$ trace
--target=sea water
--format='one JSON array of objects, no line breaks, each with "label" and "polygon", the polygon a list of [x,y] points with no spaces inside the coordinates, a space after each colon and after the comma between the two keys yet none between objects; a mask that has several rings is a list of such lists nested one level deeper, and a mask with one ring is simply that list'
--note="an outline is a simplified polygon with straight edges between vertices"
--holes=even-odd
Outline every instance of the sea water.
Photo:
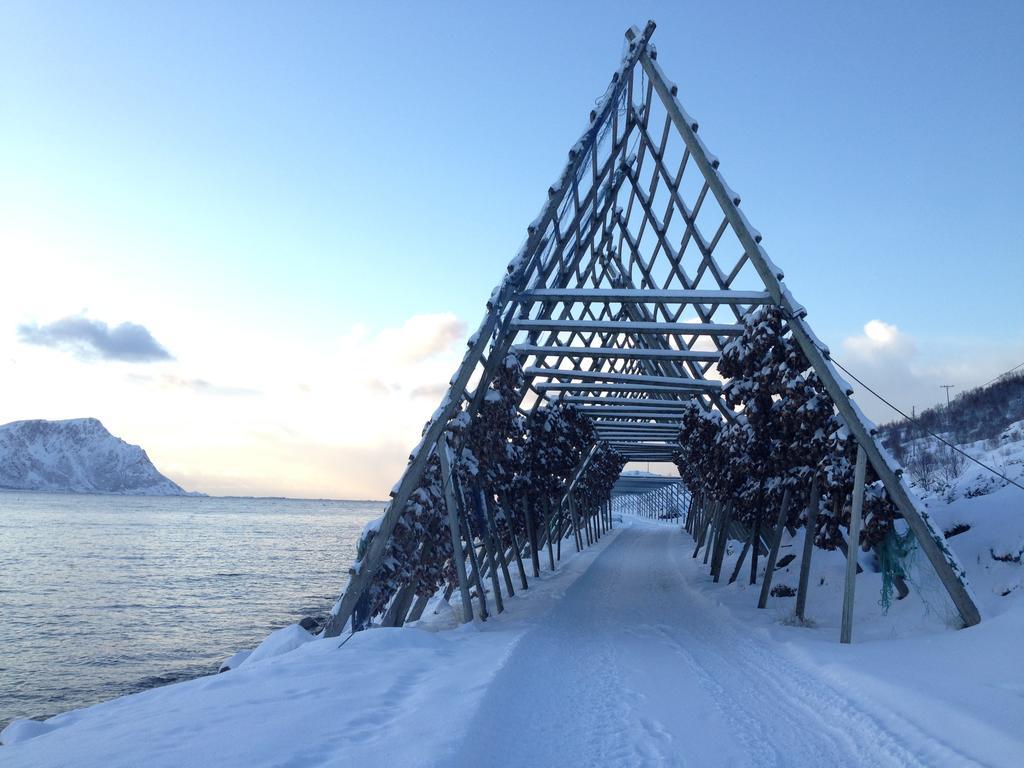
[{"label": "sea water", "polygon": [[91,496],[0,491],[0,729],[14,717],[43,717],[167,683],[216,672],[220,662],[237,650],[254,647],[272,630],[327,611],[343,587],[358,535],[367,521],[382,514],[384,502],[333,501],[245,498]]}]

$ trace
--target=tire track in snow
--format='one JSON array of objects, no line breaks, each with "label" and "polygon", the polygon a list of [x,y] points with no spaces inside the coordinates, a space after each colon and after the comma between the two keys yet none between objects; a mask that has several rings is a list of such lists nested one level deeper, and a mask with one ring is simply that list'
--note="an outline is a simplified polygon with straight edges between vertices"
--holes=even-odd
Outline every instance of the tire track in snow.
[{"label": "tire track in snow", "polygon": [[848,699],[816,673],[790,659],[783,646],[737,621],[686,582],[688,554],[676,528],[638,526],[622,531],[565,593],[560,603],[518,642],[485,694],[457,756],[491,755],[506,766],[749,766],[753,767],[838,765],[878,766],[969,765],[963,755],[933,744],[919,730],[899,722],[900,739],[880,719]]},{"label": "tire track in snow", "polygon": [[[752,687],[766,712],[775,707],[779,718],[785,719],[792,729],[789,734],[802,734],[791,742],[789,757],[795,747],[809,759],[821,754],[823,739],[808,739],[804,734],[811,730],[827,735],[845,747],[846,759],[854,759],[858,765],[899,766],[943,765],[978,765],[975,761],[924,733],[910,722],[886,710],[885,722],[845,696],[828,681],[812,670],[791,660],[785,648],[767,637],[765,633],[754,633],[712,603],[687,582],[685,561],[675,551],[673,555],[685,592],[684,598],[693,603],[693,613],[714,610],[723,614],[720,622],[700,624],[702,632],[716,630],[729,638],[730,654],[717,654],[717,661],[742,669],[743,673],[758,681],[758,685]],[[699,666],[702,662],[677,644],[678,650]],[[717,649],[723,646],[720,636],[712,645]],[[892,724],[898,725],[899,739],[893,733]],[[786,708],[779,707],[778,702],[787,702]],[[716,659],[715,652],[707,656]]]}]

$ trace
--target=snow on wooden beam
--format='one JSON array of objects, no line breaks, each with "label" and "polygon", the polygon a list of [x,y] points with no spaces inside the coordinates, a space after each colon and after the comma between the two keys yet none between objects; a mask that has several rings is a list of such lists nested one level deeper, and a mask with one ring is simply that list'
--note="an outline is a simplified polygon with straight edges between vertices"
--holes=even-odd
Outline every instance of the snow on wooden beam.
[{"label": "snow on wooden beam", "polygon": [[630,333],[696,335],[735,336],[743,335],[743,325],[733,324],[639,321],[579,320],[543,319],[516,319],[511,321],[510,328],[515,331],[560,331],[586,333]]},{"label": "snow on wooden beam", "polygon": [[603,302],[665,304],[711,304],[756,305],[771,303],[771,296],[765,291],[714,290],[599,288],[542,288],[524,291],[515,298],[520,302],[525,303],[548,301],[555,301],[571,303]]},{"label": "snow on wooden beam", "polygon": [[679,420],[684,412],[674,409],[632,408],[628,406],[614,406],[580,405],[575,407],[593,419],[620,419],[624,418],[637,419],[656,419],[667,418],[675,420]]},{"label": "snow on wooden beam", "polygon": [[638,438],[634,440],[627,440],[619,438],[614,438],[607,442],[613,447],[621,446],[627,449],[635,447],[646,452],[650,452],[654,450],[660,451],[661,449],[674,452],[679,450],[679,445],[675,442],[667,442],[663,439],[651,438]]},{"label": "snow on wooden beam", "polygon": [[584,371],[558,368],[528,367],[523,372],[528,376],[555,379],[572,379],[586,381],[599,381],[632,384],[647,384],[667,386],[698,392],[721,392],[722,385],[720,381],[694,379],[687,377],[676,377],[597,371]]},{"label": "snow on wooden beam", "polygon": [[622,405],[640,408],[649,408],[670,411],[677,410],[682,411],[687,409],[692,399],[692,395],[685,395],[683,399],[678,400],[672,399],[656,399],[586,396],[564,396],[562,400],[576,404],[590,404],[606,406],[615,406]]},{"label": "snow on wooden beam", "polygon": [[657,422],[669,422],[676,426],[680,419],[680,414],[637,411],[617,411],[610,409],[595,409],[586,407],[578,409],[590,418],[595,425],[606,423],[635,423],[639,420],[651,420]]},{"label": "snow on wooden beam", "polygon": [[[599,392],[603,391],[614,392],[657,393],[677,393],[681,391],[695,392],[708,390],[693,385],[684,385],[664,386],[649,384],[634,384],[599,382],[545,382],[534,385],[539,392],[558,391]],[[714,393],[719,390],[710,390]]]},{"label": "snow on wooden beam", "polygon": [[604,421],[593,422],[594,426],[599,432],[606,433],[620,431],[658,431],[666,433],[677,434],[679,430],[677,426],[670,424],[665,424],[653,422],[617,421],[612,422]]},{"label": "snow on wooden beam", "polygon": [[640,463],[646,462],[663,463],[667,464],[672,462],[672,456],[657,454],[637,454],[633,455],[625,455],[627,462]]},{"label": "snow on wooden beam", "polygon": [[512,347],[511,352],[522,358],[531,355],[546,356],[566,356],[590,358],[635,359],[646,359],[701,362],[717,362],[720,357],[719,351],[707,351],[639,348],[593,347],[550,346],[523,344]]}]

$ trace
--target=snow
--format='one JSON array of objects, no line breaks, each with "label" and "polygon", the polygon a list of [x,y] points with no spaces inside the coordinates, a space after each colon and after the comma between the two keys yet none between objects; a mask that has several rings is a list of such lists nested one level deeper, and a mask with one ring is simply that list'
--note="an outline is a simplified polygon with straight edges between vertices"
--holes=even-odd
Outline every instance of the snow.
[{"label": "snow", "polygon": [[448,764],[487,687],[521,637],[550,614],[568,588],[614,540],[614,532],[581,554],[565,550],[555,572],[530,580],[530,589],[505,600],[506,612],[488,621],[455,626],[457,612],[445,609],[403,629],[378,628],[343,637],[312,639],[290,652],[251,661],[229,672],[155,689],[60,715],[39,725],[17,720],[0,733],[0,762],[7,768],[17,766],[171,766],[388,765],[392,767]]},{"label": "snow", "polygon": [[224,661],[219,667],[218,672],[222,673],[237,668],[251,655],[252,651],[250,650],[242,650],[233,654]]},{"label": "snow", "polygon": [[[506,612],[487,621],[458,625],[458,594],[450,607],[435,599],[420,622],[401,629],[373,629],[342,638],[316,639],[296,625],[275,632],[243,663],[229,672],[148,691],[36,723],[16,720],[0,736],[4,766],[379,765],[459,765],[466,754],[500,755],[502,765],[740,765],[1017,766],[1024,747],[1024,668],[1019,659],[1019,639],[1024,633],[1024,565],[991,557],[1024,544],[1021,492],[1009,485],[978,497],[926,498],[932,518],[946,530],[959,523],[970,528],[949,539],[979,592],[984,621],[974,628],[954,631],[955,613],[921,555],[912,562],[910,596],[883,612],[878,603],[881,580],[872,555],[860,553],[853,645],[838,644],[844,559],[841,553],[815,550],[805,626],[792,623],[793,598],[771,597],[765,610],[755,608],[760,587],[746,584],[747,568],[736,584],[714,583],[701,559],[691,558],[694,542],[678,525],[619,518],[613,531],[578,555],[567,541],[558,567],[506,600]],[[774,583],[795,586],[799,559],[777,570]],[[784,536],[781,555],[800,551],[802,534]],[[731,542],[722,572],[730,574],[740,546]]]},{"label": "snow", "polygon": [[261,661],[288,653],[313,640],[314,636],[297,624],[292,624],[273,632],[258,645],[239,666],[251,665]]}]

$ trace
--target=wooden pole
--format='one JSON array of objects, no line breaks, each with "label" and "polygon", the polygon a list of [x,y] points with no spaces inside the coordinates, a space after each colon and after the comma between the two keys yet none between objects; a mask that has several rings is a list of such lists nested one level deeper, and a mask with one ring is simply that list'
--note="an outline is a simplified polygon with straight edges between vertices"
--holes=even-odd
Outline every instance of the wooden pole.
[{"label": "wooden pole", "polygon": [[415,622],[420,619],[430,598],[418,594],[412,608],[406,618],[405,623]]},{"label": "wooden pole", "polygon": [[758,571],[758,560],[760,552],[759,544],[762,537],[762,525],[763,511],[761,508],[761,501],[764,495],[759,492],[758,499],[758,503],[754,511],[754,547],[751,553],[750,585],[755,585]]},{"label": "wooden pole", "polygon": [[721,521],[726,509],[726,505],[722,502],[718,502],[715,510],[709,522],[710,529],[707,534],[704,553],[703,564],[708,564],[709,556],[714,549],[717,542],[717,538],[720,533],[721,527]]},{"label": "wooden pole", "polygon": [[465,559],[459,529],[459,518],[458,505],[454,491],[448,442],[446,435],[442,435],[439,442],[439,455],[444,492],[447,510],[447,520],[452,546],[452,562],[457,574],[462,607],[463,623],[473,620],[473,612],[469,589],[469,583],[465,568]]},{"label": "wooden pole", "polygon": [[487,560],[486,564],[490,575],[497,613],[501,613],[504,609],[502,595],[499,582],[497,561],[488,527],[486,514],[481,503],[483,493],[472,494],[478,506],[479,517],[483,522],[483,529],[480,534]]},{"label": "wooden pole", "polygon": [[570,495],[567,502],[571,518],[573,522],[573,531],[577,547],[577,551],[581,551],[584,546],[583,523],[575,501],[574,496]]},{"label": "wooden pole", "polygon": [[408,612],[415,594],[417,579],[414,577],[412,582],[404,585],[398,590],[386,612],[381,622],[381,626],[386,627],[390,627],[401,626],[405,616]]},{"label": "wooden pole", "polygon": [[843,606],[840,643],[851,644],[857,557],[861,525],[866,469],[866,453],[862,446],[858,445],[851,512],[849,535],[849,553],[847,557],[847,564]]},{"label": "wooden pole", "polygon": [[464,537],[467,543],[465,548],[471,565],[471,577],[470,581],[475,584],[480,604],[480,614],[481,619],[486,621],[490,614],[487,608],[486,597],[486,592],[483,581],[482,564],[477,555],[476,549],[473,544],[467,521],[463,518],[460,522]]},{"label": "wooden pole", "polygon": [[697,559],[700,549],[704,545],[713,516],[712,510],[717,504],[717,502],[712,502],[706,499],[702,501],[702,508],[700,512],[699,533],[694,551],[692,557]]},{"label": "wooden pole", "polygon": [[527,526],[527,530],[533,574],[535,578],[539,578],[540,574],[540,568],[536,522],[532,508],[524,494],[522,505]]},{"label": "wooden pole", "polygon": [[556,569],[551,530],[552,521],[550,497],[545,496],[544,500],[545,514],[546,546],[549,557],[549,568],[552,572]]},{"label": "wooden pole", "polygon": [[808,590],[810,565],[814,546],[816,523],[820,500],[818,475],[815,471],[811,485],[810,496],[806,513],[805,531],[795,612],[796,617],[803,623],[805,617],[805,610]]},{"label": "wooden pole", "polygon": [[740,573],[747,554],[753,542],[754,536],[754,532],[752,528],[745,538],[744,545],[738,558],[728,583],[733,583],[737,580]]},{"label": "wooden pole", "polygon": [[728,542],[730,525],[732,521],[733,511],[732,505],[728,505],[718,538],[717,549],[712,567],[713,579],[715,583],[719,582],[724,558],[725,550]]},{"label": "wooden pole", "polygon": [[489,495],[484,493],[481,486],[477,490],[486,520],[492,550],[495,555],[503,576],[509,598],[515,594],[505,555],[504,547],[498,530]]},{"label": "wooden pole", "polygon": [[502,508],[507,511],[506,517],[511,545],[512,550],[514,554],[521,580],[521,586],[523,590],[528,590],[528,584],[525,569],[522,559],[521,547],[515,532],[513,509],[511,502],[507,495],[502,497]]},{"label": "wooden pole", "polygon": [[763,578],[758,604],[759,609],[765,609],[769,595],[775,567],[789,509],[790,501],[790,489],[786,487],[777,521],[773,534],[772,542],[767,561],[765,574]]},{"label": "wooden pole", "polygon": [[560,563],[563,525],[563,519],[562,503],[558,504],[555,526],[552,535],[556,537],[556,558]]}]

